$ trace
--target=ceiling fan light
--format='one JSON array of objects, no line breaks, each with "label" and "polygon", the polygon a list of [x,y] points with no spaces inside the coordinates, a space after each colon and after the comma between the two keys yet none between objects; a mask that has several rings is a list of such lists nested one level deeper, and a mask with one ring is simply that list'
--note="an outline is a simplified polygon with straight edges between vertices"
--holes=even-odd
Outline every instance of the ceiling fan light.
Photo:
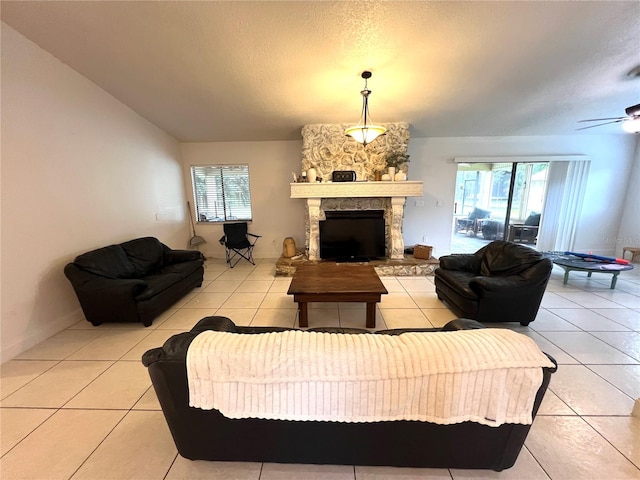
[{"label": "ceiling fan light", "polygon": [[636,119],[627,120],[622,123],[622,126],[623,130],[629,133],[640,133],[640,118],[634,118]]}]

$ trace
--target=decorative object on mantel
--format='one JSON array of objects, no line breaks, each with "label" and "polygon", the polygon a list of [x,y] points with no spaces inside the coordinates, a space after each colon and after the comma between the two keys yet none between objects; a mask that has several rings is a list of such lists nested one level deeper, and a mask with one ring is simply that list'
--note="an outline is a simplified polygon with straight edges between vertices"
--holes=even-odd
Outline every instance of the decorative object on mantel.
[{"label": "decorative object on mantel", "polygon": [[372,92],[367,87],[367,80],[372,77],[372,73],[368,71],[363,71],[361,76],[365,81],[364,89],[360,92],[363,98],[363,106],[360,120],[357,126],[350,127],[345,130],[345,134],[350,136],[365,146],[375,140],[378,136],[386,134],[387,129],[384,127],[379,125],[369,124],[367,122],[369,116],[368,105],[368,97]]},{"label": "decorative object on mantel", "polygon": [[401,152],[394,151],[387,155],[386,160],[386,165],[389,167],[395,167],[397,171],[401,167],[410,162],[409,155],[405,153]]},{"label": "decorative object on mantel", "polygon": [[407,176],[405,172],[401,171],[395,174],[394,179],[396,181],[405,181],[407,180]]},{"label": "decorative object on mantel", "polygon": [[[394,151],[386,156],[386,162],[388,169],[389,176],[391,177],[391,180],[406,180],[406,175],[404,172],[400,172],[400,169],[409,162],[409,155],[404,152]],[[399,177],[396,176],[400,173],[404,173]]]},{"label": "decorative object on mantel", "polygon": [[388,174],[383,174],[381,178],[382,181],[391,181],[391,176]]},{"label": "decorative object on mantel", "polygon": [[315,183],[317,178],[317,174],[315,168],[311,168],[306,172],[307,180],[310,183]]},{"label": "decorative object on mantel", "polygon": [[388,174],[390,178],[390,179],[392,182],[395,178],[396,171],[396,167],[392,166],[389,166],[388,169]]},{"label": "decorative object on mantel", "polygon": [[356,175],[355,171],[351,170],[352,171],[334,171],[332,174],[332,181],[335,182],[349,182],[356,181]]}]

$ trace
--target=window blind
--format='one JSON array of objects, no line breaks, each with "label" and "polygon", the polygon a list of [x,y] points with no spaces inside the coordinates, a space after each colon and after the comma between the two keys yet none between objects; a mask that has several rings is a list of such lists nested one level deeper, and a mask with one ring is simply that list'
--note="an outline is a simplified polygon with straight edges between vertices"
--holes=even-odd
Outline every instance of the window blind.
[{"label": "window blind", "polygon": [[248,165],[205,165],[191,167],[196,210],[196,219],[201,222],[252,221],[249,174]]}]

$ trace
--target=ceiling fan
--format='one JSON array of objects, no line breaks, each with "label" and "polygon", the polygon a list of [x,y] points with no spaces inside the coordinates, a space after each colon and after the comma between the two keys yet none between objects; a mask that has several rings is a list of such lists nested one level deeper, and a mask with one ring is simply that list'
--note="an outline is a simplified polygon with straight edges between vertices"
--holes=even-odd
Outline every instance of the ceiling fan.
[{"label": "ceiling fan", "polygon": [[609,124],[622,122],[622,129],[630,133],[640,133],[640,103],[626,108],[625,110],[626,116],[620,117],[589,119],[581,120],[578,122],[604,122],[575,129],[578,130],[582,130],[596,127]]}]

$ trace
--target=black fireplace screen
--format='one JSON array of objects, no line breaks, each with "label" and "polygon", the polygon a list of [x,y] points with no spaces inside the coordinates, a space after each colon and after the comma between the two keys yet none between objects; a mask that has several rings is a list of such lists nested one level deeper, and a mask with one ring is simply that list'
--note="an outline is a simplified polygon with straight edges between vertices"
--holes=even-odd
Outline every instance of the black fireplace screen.
[{"label": "black fireplace screen", "polygon": [[320,247],[320,259],[334,259],[338,261],[365,261],[385,257],[385,223],[383,210],[369,210],[341,211],[325,211],[326,220],[319,221]]}]

